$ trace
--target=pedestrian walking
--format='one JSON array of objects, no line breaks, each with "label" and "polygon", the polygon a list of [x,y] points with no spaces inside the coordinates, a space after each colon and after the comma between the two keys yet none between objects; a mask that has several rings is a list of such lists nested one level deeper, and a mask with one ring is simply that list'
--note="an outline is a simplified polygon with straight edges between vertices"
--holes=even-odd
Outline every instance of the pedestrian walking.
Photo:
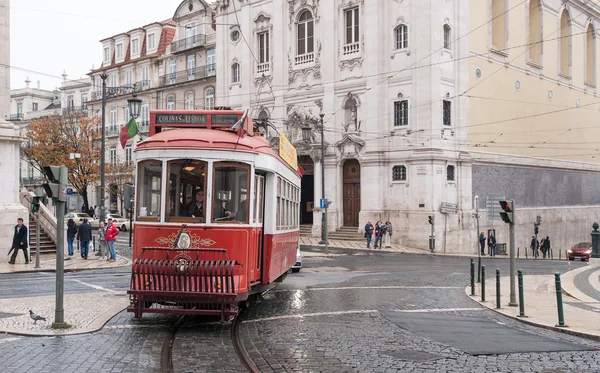
[{"label": "pedestrian walking", "polygon": [[489,255],[491,256],[495,256],[495,252],[496,240],[493,234],[491,233],[490,232],[488,239],[488,247]]},{"label": "pedestrian walking", "polygon": [[88,259],[89,244],[92,239],[92,228],[86,217],[83,221],[79,226],[77,235],[80,243],[81,253],[81,257],[86,260]]},{"label": "pedestrian walking", "polygon": [[550,258],[551,243],[548,235],[543,241],[542,249],[543,253],[543,258],[545,259],[546,257]]},{"label": "pedestrian walking", "polygon": [[479,238],[479,242],[481,250],[481,256],[485,256],[485,244],[486,240],[483,232],[481,232]]},{"label": "pedestrian walking", "polygon": [[106,227],[103,221],[100,221],[99,226],[98,232],[97,233],[98,241],[98,245],[99,245],[97,253],[94,255],[98,256],[101,256],[102,260],[106,257],[107,260],[110,259],[108,248],[106,240]]},{"label": "pedestrian walking", "polygon": [[106,261],[113,262],[116,260],[116,255],[115,246],[116,236],[120,233],[117,227],[113,225],[113,219],[109,217],[108,221],[108,225],[106,229],[106,233],[105,238],[108,245],[110,258]]},{"label": "pedestrian walking", "polygon": [[69,219],[67,223],[67,235],[68,251],[68,255],[73,257],[74,253],[74,247],[73,245],[78,229],[73,219]]},{"label": "pedestrian walking", "polygon": [[23,223],[23,218],[17,218],[17,224],[14,228],[13,240],[10,252],[13,251],[12,255],[9,261],[10,264],[14,264],[19,250],[23,250],[23,254],[25,259],[25,263],[28,264],[29,263],[29,259],[27,255],[28,241],[28,231],[27,227]]},{"label": "pedestrian walking", "polygon": [[374,228],[371,222],[369,220],[368,222],[365,226],[365,233],[364,237],[366,238],[367,242],[367,247],[369,250],[374,229]]},{"label": "pedestrian walking", "polygon": [[534,235],[532,238],[530,245],[530,249],[532,250],[533,257],[536,258],[539,256],[538,250],[539,248],[539,242]]},{"label": "pedestrian walking", "polygon": [[386,225],[384,238],[385,240],[385,244],[386,248],[391,248],[391,237],[393,232],[391,223],[388,217],[388,219],[386,219],[385,227]]},{"label": "pedestrian walking", "polygon": [[379,249],[381,249],[383,236],[385,233],[385,225],[380,221],[379,220],[376,224],[375,229],[375,234],[374,249],[377,249],[379,243]]}]

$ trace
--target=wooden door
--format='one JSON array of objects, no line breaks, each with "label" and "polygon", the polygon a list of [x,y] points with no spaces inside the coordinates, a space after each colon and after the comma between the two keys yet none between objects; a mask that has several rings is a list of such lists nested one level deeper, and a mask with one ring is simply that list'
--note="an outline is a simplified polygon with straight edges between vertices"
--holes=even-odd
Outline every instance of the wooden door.
[{"label": "wooden door", "polygon": [[343,180],[343,206],[344,226],[353,227],[358,227],[358,220],[360,209],[360,165],[357,160],[349,160],[344,163]]}]

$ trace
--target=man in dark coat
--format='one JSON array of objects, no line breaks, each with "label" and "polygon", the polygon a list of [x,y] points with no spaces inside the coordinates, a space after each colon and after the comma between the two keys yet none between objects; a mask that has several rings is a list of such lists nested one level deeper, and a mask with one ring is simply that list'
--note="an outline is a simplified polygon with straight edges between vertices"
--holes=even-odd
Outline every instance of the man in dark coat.
[{"label": "man in dark coat", "polygon": [[80,243],[81,249],[81,254],[82,258],[87,259],[88,257],[89,244],[92,239],[92,228],[88,221],[88,219],[84,219],[78,228],[78,235]]},{"label": "man in dark coat", "polygon": [[28,240],[28,231],[27,227],[23,223],[23,219],[18,217],[17,224],[15,227],[12,245],[11,249],[14,250],[9,262],[11,264],[15,264],[15,260],[19,250],[22,248],[25,259],[26,264],[28,264],[29,260],[27,256]]}]

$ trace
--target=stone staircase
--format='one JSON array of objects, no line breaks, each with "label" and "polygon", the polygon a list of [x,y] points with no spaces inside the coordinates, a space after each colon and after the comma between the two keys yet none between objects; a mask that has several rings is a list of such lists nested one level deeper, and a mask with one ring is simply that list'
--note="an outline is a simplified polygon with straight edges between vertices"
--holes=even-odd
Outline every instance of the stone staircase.
[{"label": "stone staircase", "polygon": [[[42,228],[40,231],[40,254],[56,254],[56,246],[52,240],[46,232]],[[32,213],[30,216],[29,224],[30,242],[30,251],[32,256],[34,256],[36,251],[36,231],[37,223],[34,218]]]},{"label": "stone staircase", "polygon": [[[331,240],[356,241],[361,241],[365,240],[364,236],[358,232],[358,227],[342,227],[334,232],[328,232],[328,239]],[[312,237],[312,225],[300,225],[300,237]]]},{"label": "stone staircase", "polygon": [[300,225],[300,237],[312,237],[312,225]]}]

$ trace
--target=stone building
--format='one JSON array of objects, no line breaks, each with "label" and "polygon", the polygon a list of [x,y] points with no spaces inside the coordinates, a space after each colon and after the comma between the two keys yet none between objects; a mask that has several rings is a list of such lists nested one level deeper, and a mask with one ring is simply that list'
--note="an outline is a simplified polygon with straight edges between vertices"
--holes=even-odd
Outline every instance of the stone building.
[{"label": "stone building", "polygon": [[[481,231],[496,232],[499,243],[508,242],[508,227],[490,212],[488,220],[484,205],[495,206],[499,198],[513,198],[517,206],[517,242],[522,248],[531,237],[536,214],[544,217],[540,234],[552,236],[555,248],[563,248],[577,241],[588,240],[592,220],[597,218],[600,202],[591,187],[599,176],[593,137],[598,113],[596,75],[598,63],[596,41],[600,6],[581,0],[565,2],[556,0],[419,1],[294,0],[253,2],[223,0],[216,2],[217,40],[217,105],[251,109],[254,118],[268,118],[271,124],[289,137],[298,150],[300,164],[307,170],[302,186],[302,224],[310,224],[315,237],[321,229],[321,212],[311,207],[321,196],[321,161],[325,163],[325,196],[333,202],[328,212],[329,231],[350,227],[359,233],[366,222],[390,219],[394,225],[394,242],[426,249],[431,229],[427,216],[433,216],[437,252],[475,252],[477,237],[473,201],[477,194],[481,211]],[[325,158],[321,159],[320,114],[324,120]],[[301,128],[312,126],[312,141],[302,140]],[[272,136],[278,135],[270,127],[262,129]]]}]

